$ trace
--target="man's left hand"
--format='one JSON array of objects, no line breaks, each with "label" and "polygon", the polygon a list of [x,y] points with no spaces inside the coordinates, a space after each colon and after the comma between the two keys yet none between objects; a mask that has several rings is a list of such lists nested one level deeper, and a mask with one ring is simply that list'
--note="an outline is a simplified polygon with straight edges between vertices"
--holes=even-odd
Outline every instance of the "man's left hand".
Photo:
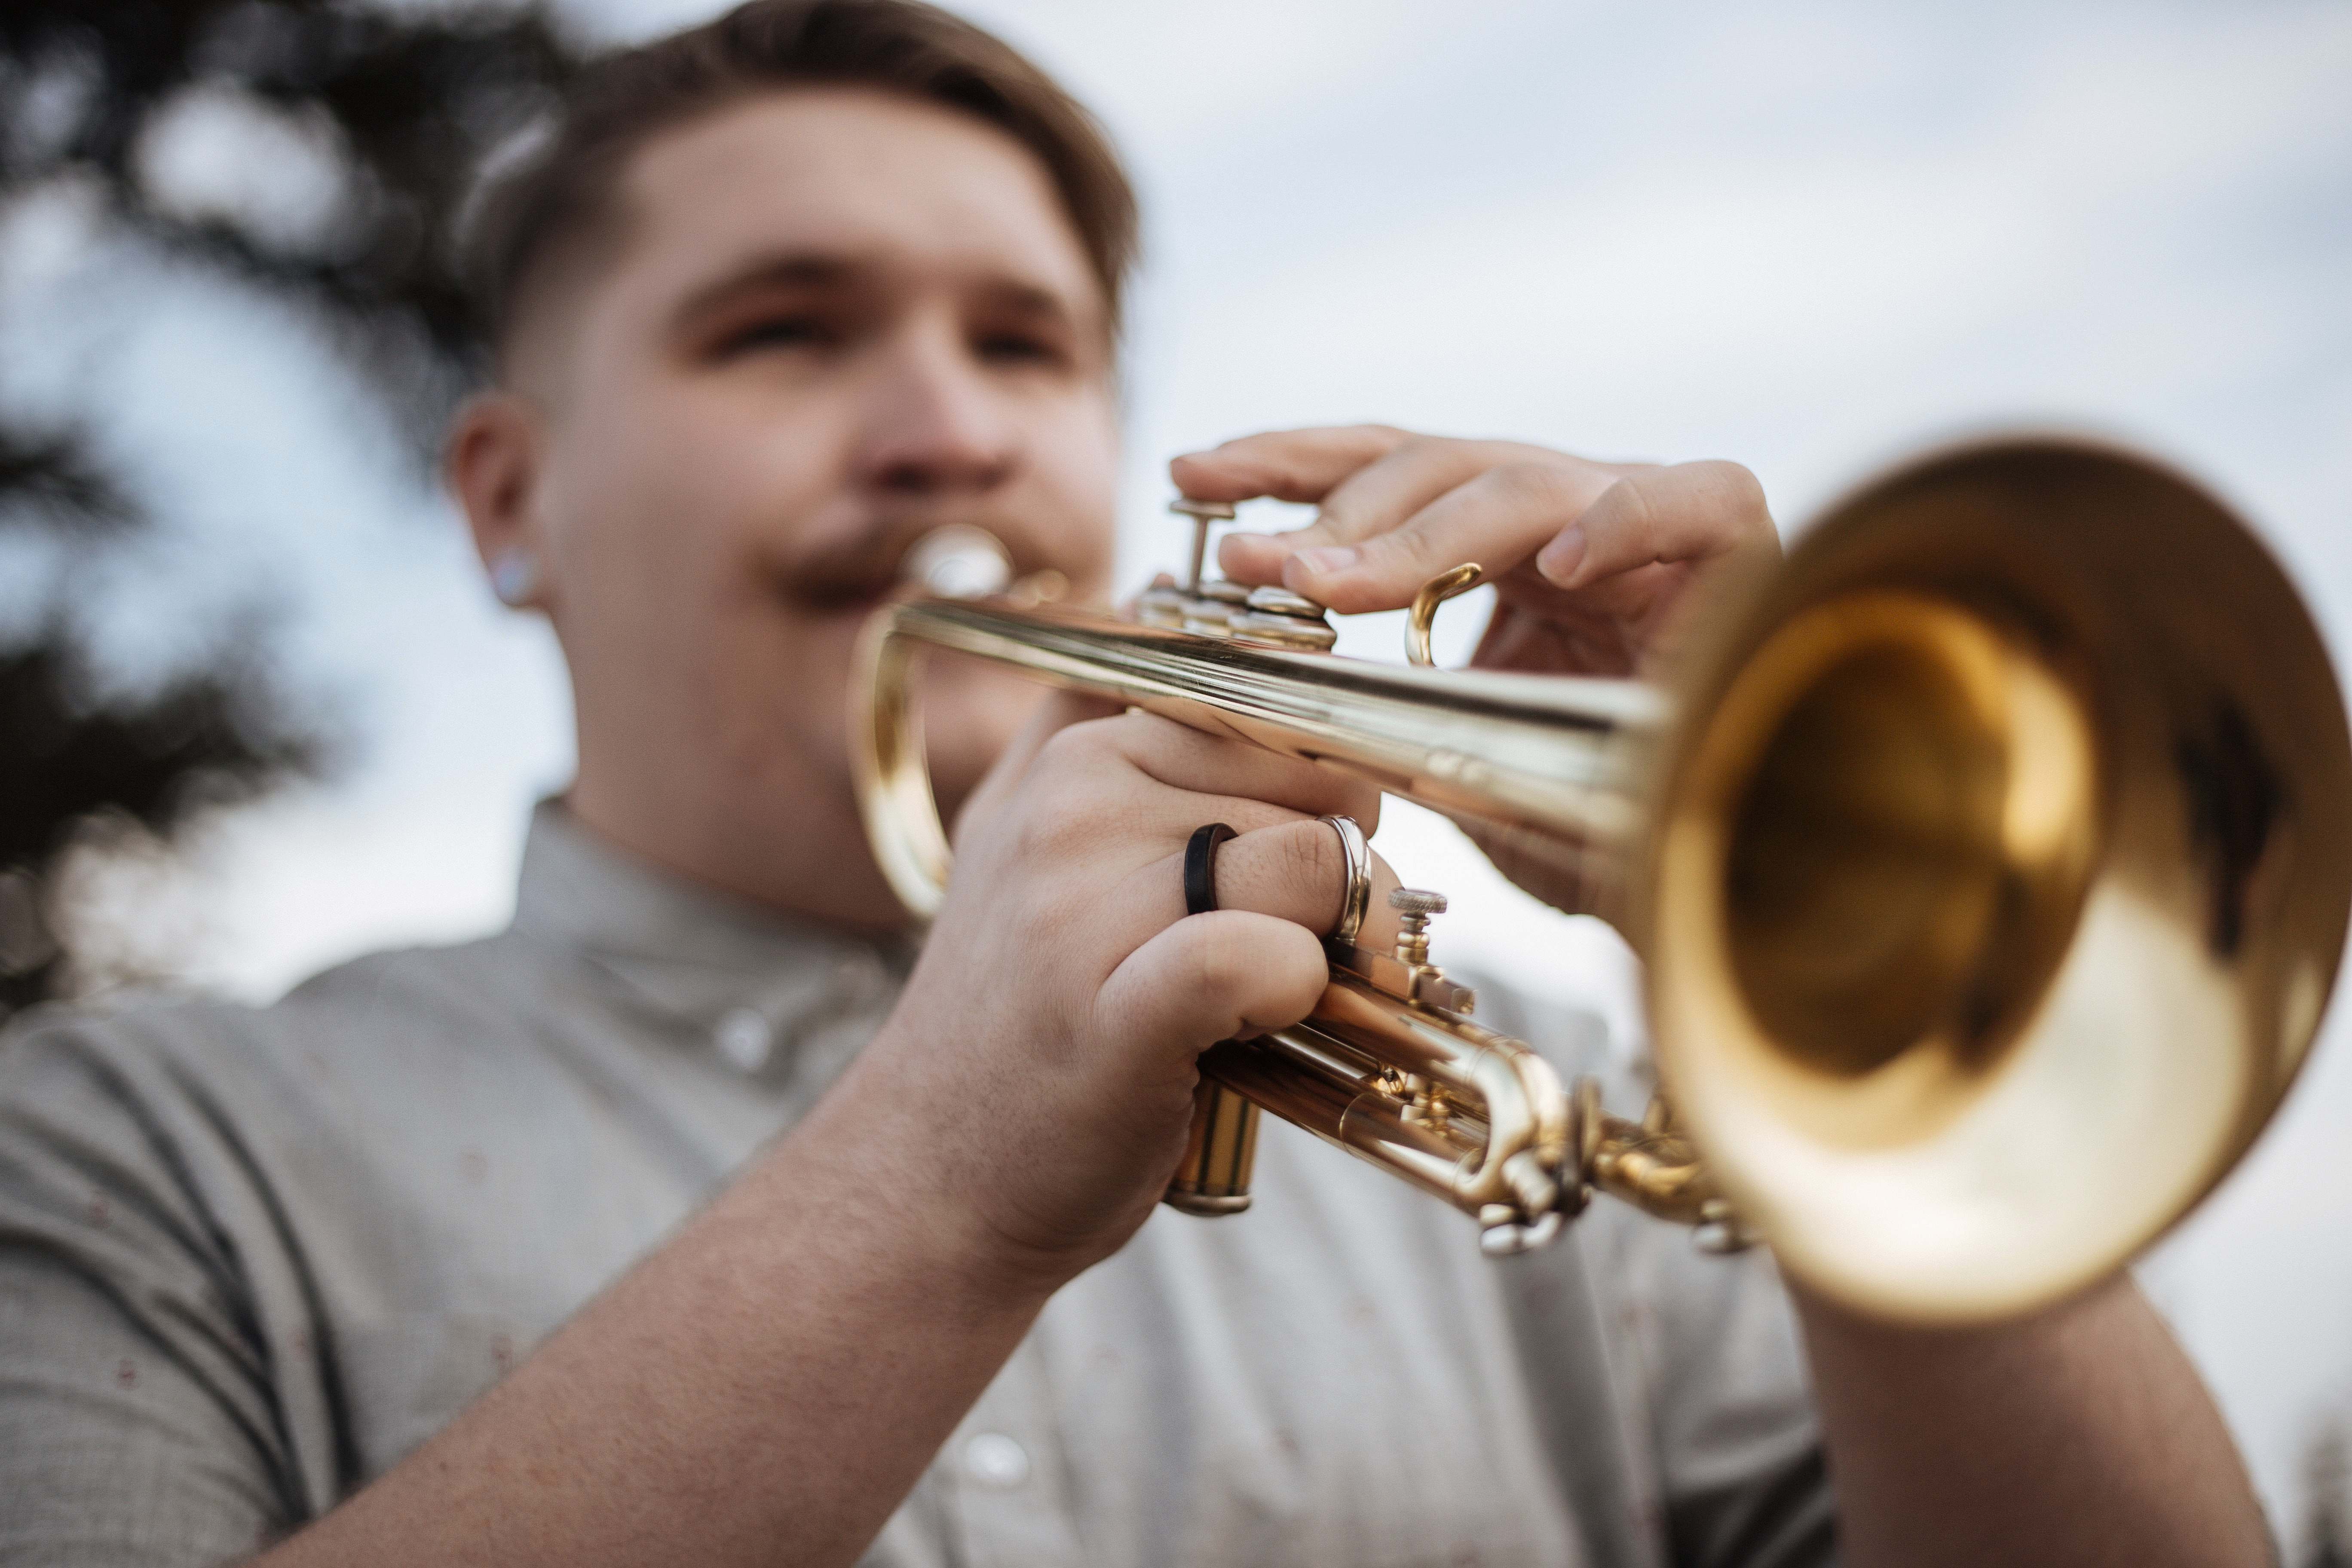
[{"label": "man's left hand", "polygon": [[[1602,463],[1529,445],[1421,436],[1382,426],[1261,433],[1173,460],[1171,472],[1181,493],[1197,500],[1235,501],[1265,497],[1318,505],[1315,522],[1286,535],[1231,533],[1221,542],[1220,565],[1236,582],[1280,584],[1343,614],[1407,606],[1427,580],[1468,561],[1479,563],[1498,591],[1495,610],[1472,661],[1474,668],[1550,674],[1622,677],[1641,673],[1668,647],[1697,583],[1741,555],[1779,552],[1778,537],[1759,483],[1744,467],[1717,460],[1669,466]],[[1553,906],[1575,913],[1601,909],[1603,891],[1587,885],[1584,857],[1563,857],[1539,836],[1462,816],[1455,820],[1511,881]]]},{"label": "man's left hand", "polygon": [[1264,497],[1318,505],[1313,524],[1285,535],[1231,533],[1221,542],[1220,565],[1236,582],[1282,584],[1341,614],[1402,608],[1428,579],[1467,561],[1482,563],[1499,597],[1473,666],[1543,673],[1618,676],[1638,673],[1660,652],[1693,584],[1738,553],[1778,550],[1778,539],[1759,483],[1744,467],[1717,460],[1668,466],[1599,462],[1531,445],[1421,436],[1384,426],[1301,429],[1249,436],[1171,462],[1174,483],[1191,499],[1235,501]]}]

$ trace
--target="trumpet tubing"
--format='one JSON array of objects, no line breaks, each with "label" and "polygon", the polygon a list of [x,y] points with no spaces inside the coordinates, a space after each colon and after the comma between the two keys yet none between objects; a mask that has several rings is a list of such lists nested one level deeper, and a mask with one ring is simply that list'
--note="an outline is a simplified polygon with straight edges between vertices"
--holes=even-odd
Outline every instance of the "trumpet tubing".
[{"label": "trumpet tubing", "polygon": [[[1601,1190],[1729,1247],[1758,1234],[1813,1286],[1867,1311],[1916,1321],[1983,1320],[2040,1306],[2119,1265],[2194,1204],[2252,1142],[2308,1049],[2334,979],[2352,899],[2352,747],[2326,652],[2291,584],[2242,524],[2202,490],[2149,460],[2105,447],[2029,437],[1935,453],[1864,486],[1803,534],[1782,564],[1730,575],[1658,682],[1442,671],[1335,658],[1320,608],[1280,591],[1200,582],[1148,595],[1139,624],[1009,595],[894,601],[867,626],[853,716],[863,809],[879,864],[914,913],[936,912],[950,866],[926,773],[910,675],[920,649],[941,647],[1350,773],[1488,830],[1578,907],[1611,919],[1641,955],[1664,1100],[1638,1122],[1608,1115],[1589,1079],[1567,1085],[1535,1050],[1475,1023],[1475,999],[1434,965],[1417,933],[1389,953],[1336,948],[1324,1000],[1300,1026],[1207,1052],[1194,1138],[1169,1201],[1201,1214],[1244,1207],[1258,1109],[1281,1116],[1475,1215],[1494,1252],[1546,1243]],[[1430,616],[1478,578],[1469,565],[1434,579],[1414,606],[1408,653],[1425,662]]]}]

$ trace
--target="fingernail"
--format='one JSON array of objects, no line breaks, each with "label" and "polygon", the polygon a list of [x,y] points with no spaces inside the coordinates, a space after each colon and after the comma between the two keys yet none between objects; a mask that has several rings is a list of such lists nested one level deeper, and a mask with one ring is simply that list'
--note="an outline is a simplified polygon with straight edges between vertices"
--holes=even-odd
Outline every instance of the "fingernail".
[{"label": "fingernail", "polygon": [[1308,572],[1318,576],[1329,575],[1351,569],[1358,563],[1360,551],[1352,546],[1312,548],[1297,551],[1293,558]]},{"label": "fingernail", "polygon": [[1571,525],[1545,545],[1536,558],[1536,565],[1540,574],[1556,585],[1565,587],[1571,586],[1587,552],[1587,539],[1580,526]]}]

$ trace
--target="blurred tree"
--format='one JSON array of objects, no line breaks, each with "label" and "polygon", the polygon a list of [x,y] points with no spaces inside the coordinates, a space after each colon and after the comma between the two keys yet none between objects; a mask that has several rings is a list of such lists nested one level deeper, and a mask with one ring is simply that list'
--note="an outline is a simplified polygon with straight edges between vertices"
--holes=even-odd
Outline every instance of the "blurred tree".
[{"label": "blurred tree", "polygon": [[[482,161],[541,114],[581,54],[539,0],[499,5],[365,6],[319,0],[5,0],[0,6],[0,220],[29,209],[43,195],[69,190],[98,212],[97,245],[138,247],[280,297],[323,328],[331,347],[362,366],[422,454],[479,353],[446,241]],[[208,806],[318,769],[328,752],[322,727],[271,680],[250,625],[222,626],[202,641],[219,654],[129,696],[100,689],[68,600],[80,574],[55,574],[57,603],[0,632],[0,1014],[55,992],[72,975],[72,932],[43,916],[63,862],[94,823],[128,820],[165,837]],[[32,413],[0,408],[0,539],[37,531],[71,560],[130,547],[152,523],[132,484],[105,461],[101,407]]]}]

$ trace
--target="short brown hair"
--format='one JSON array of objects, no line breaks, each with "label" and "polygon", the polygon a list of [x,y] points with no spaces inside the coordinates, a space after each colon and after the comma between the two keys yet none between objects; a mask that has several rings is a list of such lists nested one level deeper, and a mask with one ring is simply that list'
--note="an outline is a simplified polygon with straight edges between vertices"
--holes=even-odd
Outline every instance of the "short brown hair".
[{"label": "short brown hair", "polygon": [[488,344],[502,349],[522,304],[559,255],[583,240],[608,213],[614,187],[632,155],[659,132],[758,93],[802,86],[858,86],[893,92],[965,113],[1012,136],[1044,163],[1103,293],[1111,327],[1118,330],[1124,281],[1138,247],[1138,211],[1132,187],[1106,134],[1092,116],[1040,68],[997,37],[938,8],[911,0],[751,0],[715,20],[590,62],[565,89],[555,124],[533,150],[489,184],[460,237],[461,261]]}]

